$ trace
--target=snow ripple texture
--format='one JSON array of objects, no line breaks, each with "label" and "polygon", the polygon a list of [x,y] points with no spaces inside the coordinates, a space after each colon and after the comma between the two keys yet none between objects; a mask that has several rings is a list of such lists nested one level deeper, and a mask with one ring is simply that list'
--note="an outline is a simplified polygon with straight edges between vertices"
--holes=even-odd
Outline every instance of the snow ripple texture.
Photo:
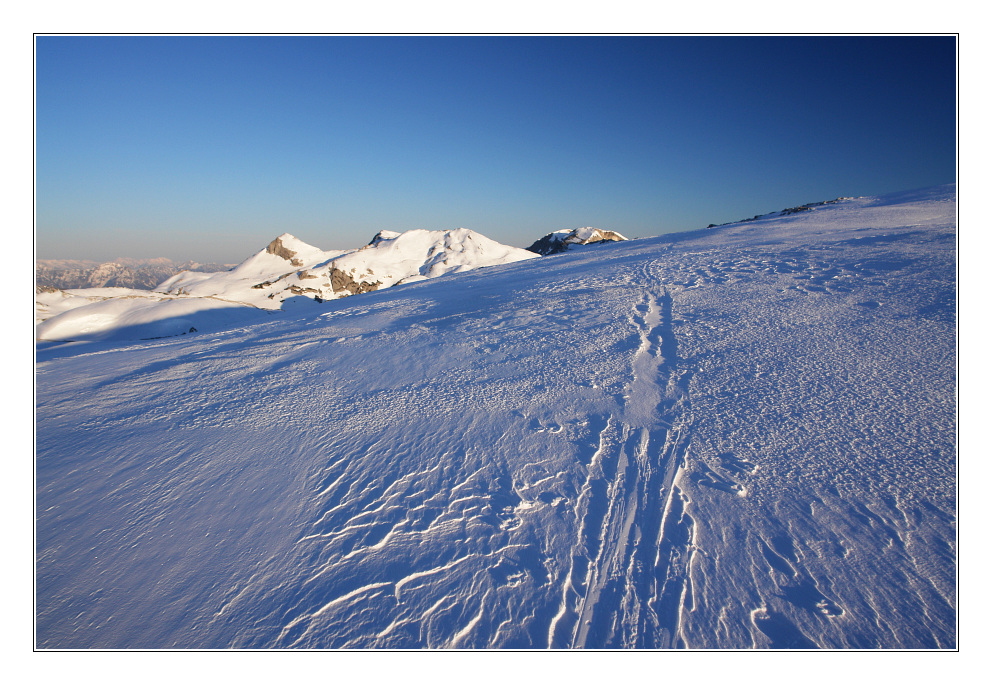
[{"label": "snow ripple texture", "polygon": [[597,248],[452,276],[301,309],[226,332],[136,343],[39,343],[37,355],[37,646],[42,649],[133,648],[723,648],[952,648],[956,647],[955,354],[955,205],[953,186],[900,196],[849,200],[793,215]]}]

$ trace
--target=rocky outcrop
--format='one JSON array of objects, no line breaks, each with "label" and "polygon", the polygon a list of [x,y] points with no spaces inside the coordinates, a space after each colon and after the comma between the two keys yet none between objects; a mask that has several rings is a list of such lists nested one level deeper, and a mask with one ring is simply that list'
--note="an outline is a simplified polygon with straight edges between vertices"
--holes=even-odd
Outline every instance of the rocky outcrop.
[{"label": "rocky outcrop", "polygon": [[303,261],[295,257],[298,252],[288,249],[282,242],[281,237],[276,237],[266,248],[266,252],[282,258],[290,262],[291,265],[300,267],[304,265]]},{"label": "rocky outcrop", "polygon": [[545,256],[563,252],[573,245],[586,245],[617,241],[624,241],[628,239],[617,232],[589,227],[558,231],[547,235],[532,244],[527,250]]},{"label": "rocky outcrop", "polygon": [[352,275],[333,266],[330,272],[332,290],[336,293],[340,293],[359,294],[374,291],[382,284],[381,281],[370,282],[366,282],[354,279]]},{"label": "rocky outcrop", "polygon": [[835,199],[806,204],[794,207],[786,208],[778,212],[774,212],[762,215],[756,215],[752,217],[734,221],[717,224],[712,223],[707,226],[708,229],[742,223],[747,223],[766,218],[770,218],[778,216],[787,216],[803,212],[809,211],[814,208],[838,203],[855,199],[854,197],[840,197]]},{"label": "rocky outcrop", "polygon": [[378,232],[366,246],[367,247],[374,247],[385,240],[393,240],[403,234],[393,231],[383,230]]}]

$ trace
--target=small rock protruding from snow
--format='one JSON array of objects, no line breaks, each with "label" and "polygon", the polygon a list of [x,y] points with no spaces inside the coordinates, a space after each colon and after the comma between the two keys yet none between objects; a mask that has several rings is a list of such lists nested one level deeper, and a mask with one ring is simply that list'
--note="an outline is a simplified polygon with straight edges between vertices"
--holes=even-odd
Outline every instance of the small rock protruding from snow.
[{"label": "small rock protruding from snow", "polygon": [[615,241],[624,241],[628,239],[617,232],[590,227],[583,227],[575,229],[566,229],[548,234],[532,244],[527,250],[545,256],[565,252],[572,245],[584,245]]},{"label": "small rock protruding from snow", "polygon": [[402,233],[386,230],[382,230],[377,233],[367,245],[369,247],[377,246],[381,242],[385,240],[391,240],[399,237]]}]

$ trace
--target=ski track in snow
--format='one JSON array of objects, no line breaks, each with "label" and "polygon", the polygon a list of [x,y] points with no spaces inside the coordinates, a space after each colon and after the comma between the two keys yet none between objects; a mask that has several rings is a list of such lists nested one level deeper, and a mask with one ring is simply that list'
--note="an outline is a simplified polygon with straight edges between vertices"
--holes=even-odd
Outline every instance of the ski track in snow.
[{"label": "ski track in snow", "polygon": [[[598,248],[363,295],[230,331],[170,341],[39,346],[37,410],[38,647],[43,648],[953,648],[955,641],[953,214],[937,202],[903,210],[859,202],[792,216],[779,232],[754,225]],[[816,216],[841,218],[820,227]]]},{"label": "ski track in snow", "polygon": [[692,591],[686,575],[691,518],[681,516],[682,493],[676,484],[683,468],[688,409],[684,393],[687,373],[680,369],[672,327],[671,297],[663,289],[660,298],[649,291],[644,301],[636,306],[631,321],[641,340],[633,361],[633,377],[624,394],[625,404],[619,417],[610,416],[601,434],[576,513],[581,522],[580,537],[572,552],[571,569],[565,580],[562,605],[549,631],[549,647],[610,647],[678,646],[678,621],[685,598]]}]

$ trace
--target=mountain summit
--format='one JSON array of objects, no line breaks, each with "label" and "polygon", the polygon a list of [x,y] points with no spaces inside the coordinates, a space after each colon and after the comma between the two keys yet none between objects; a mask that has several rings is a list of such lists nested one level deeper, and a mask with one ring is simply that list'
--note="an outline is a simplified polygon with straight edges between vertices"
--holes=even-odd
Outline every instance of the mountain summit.
[{"label": "mountain summit", "polygon": [[503,245],[469,229],[460,228],[446,231],[413,230],[400,234],[383,230],[366,246],[357,251],[345,254],[299,276],[300,280],[316,279],[317,283],[299,288],[299,293],[327,299],[335,298],[399,284],[413,282],[483,267],[509,263],[535,258],[536,254],[522,249]]},{"label": "mountain summit", "polygon": [[289,262],[293,266],[302,267],[305,262],[323,258],[326,254],[317,248],[307,244],[288,233],[284,233],[273,240],[265,249],[265,253],[277,256]]},{"label": "mountain summit", "polygon": [[293,293],[276,299],[275,294],[289,287],[283,281],[299,270],[317,265],[344,253],[344,251],[325,251],[308,244],[286,232],[274,239],[264,248],[229,271],[209,273],[183,272],[161,283],[155,290],[167,294],[217,298],[266,309],[278,309],[284,299]]},{"label": "mountain summit", "polygon": [[326,252],[305,243],[287,233],[276,238],[263,250],[230,271],[212,274],[181,273],[163,283],[156,289],[166,293],[223,298],[267,309],[277,309],[289,298],[301,296],[320,301],[335,299],[391,286],[463,271],[533,258],[534,253],[501,244],[469,229],[460,228],[440,231],[412,230],[403,233],[381,231],[365,246],[356,250]]}]

